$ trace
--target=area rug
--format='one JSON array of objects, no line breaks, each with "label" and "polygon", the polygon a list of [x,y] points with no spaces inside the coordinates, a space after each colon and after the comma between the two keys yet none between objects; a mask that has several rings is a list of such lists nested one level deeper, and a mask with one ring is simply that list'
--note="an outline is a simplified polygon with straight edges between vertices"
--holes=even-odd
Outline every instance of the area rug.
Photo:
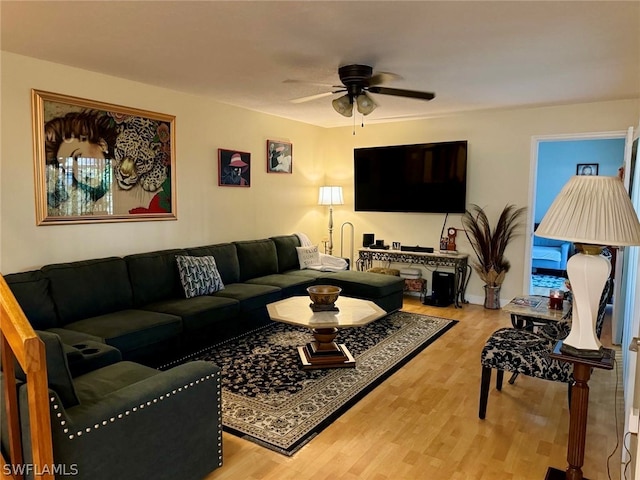
[{"label": "area rug", "polygon": [[565,278],[563,277],[554,276],[550,275],[532,274],[531,280],[532,286],[536,287],[540,287],[550,289],[550,288],[557,289],[565,289]]},{"label": "area rug", "polygon": [[224,430],[286,455],[293,454],[364,396],[454,325],[456,321],[399,311],[363,327],[340,330],[337,341],[345,344],[356,359],[356,367],[302,371],[296,347],[314,339],[308,329],[276,323],[223,343],[189,358],[213,362],[222,368],[222,420]]}]

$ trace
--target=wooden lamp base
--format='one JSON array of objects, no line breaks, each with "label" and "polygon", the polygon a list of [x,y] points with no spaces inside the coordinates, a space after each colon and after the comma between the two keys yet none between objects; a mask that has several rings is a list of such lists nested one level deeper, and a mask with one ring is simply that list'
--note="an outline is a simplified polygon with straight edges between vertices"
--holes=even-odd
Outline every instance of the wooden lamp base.
[{"label": "wooden lamp base", "polygon": [[[547,471],[547,473],[545,477],[545,480],[568,480],[568,478],[566,472],[562,470],[551,467],[549,467]],[[589,480],[586,478],[581,476],[582,480]]]}]

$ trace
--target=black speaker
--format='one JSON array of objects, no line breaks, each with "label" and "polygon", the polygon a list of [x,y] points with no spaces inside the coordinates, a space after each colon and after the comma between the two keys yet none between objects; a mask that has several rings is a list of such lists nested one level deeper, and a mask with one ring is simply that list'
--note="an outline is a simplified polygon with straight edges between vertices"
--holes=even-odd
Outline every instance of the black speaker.
[{"label": "black speaker", "polygon": [[363,235],[363,247],[368,247],[373,244],[374,244],[375,239],[375,235],[374,234],[366,233],[364,234]]},{"label": "black speaker", "polygon": [[450,272],[434,271],[432,275],[432,295],[424,300],[424,304],[442,307],[446,307],[454,303],[455,297],[455,274]]}]

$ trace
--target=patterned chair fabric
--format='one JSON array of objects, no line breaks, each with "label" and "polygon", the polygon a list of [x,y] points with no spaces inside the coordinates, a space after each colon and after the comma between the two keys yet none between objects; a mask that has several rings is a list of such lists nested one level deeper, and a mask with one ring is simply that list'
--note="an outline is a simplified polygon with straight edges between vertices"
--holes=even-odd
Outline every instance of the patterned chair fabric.
[{"label": "patterned chair fabric", "polygon": [[[570,321],[560,321],[545,324],[541,326],[534,332],[526,329],[504,328],[495,331],[486,342],[481,355],[482,374],[479,415],[481,419],[485,418],[492,368],[498,370],[496,389],[501,390],[504,371],[548,380],[568,383],[570,388],[573,381],[573,364],[558,361],[550,358],[550,354],[558,341],[566,338],[570,331]],[[605,285],[600,300],[596,324],[596,335],[600,337],[603,325],[607,302],[611,285],[611,279]]]},{"label": "patterned chair fabric", "polygon": [[550,338],[544,335],[514,328],[503,328],[493,333],[483,348],[481,360],[483,367],[523,374],[529,376],[563,382],[570,381],[572,370],[571,364],[550,359],[549,355],[559,338]]}]

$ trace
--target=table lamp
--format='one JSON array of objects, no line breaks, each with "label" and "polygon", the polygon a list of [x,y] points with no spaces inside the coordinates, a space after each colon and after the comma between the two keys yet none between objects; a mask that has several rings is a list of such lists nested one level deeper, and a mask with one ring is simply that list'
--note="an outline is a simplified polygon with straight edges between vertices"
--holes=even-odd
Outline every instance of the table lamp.
[{"label": "table lamp", "polygon": [[565,185],[548,210],[535,232],[536,236],[574,242],[578,253],[569,258],[567,265],[567,272],[573,296],[571,332],[563,342],[561,351],[565,354],[584,358],[602,358],[602,347],[595,330],[600,297],[611,270],[610,261],[601,254],[604,247],[612,247],[640,245],[640,223],[623,183],[618,177],[596,176],[574,176]]},{"label": "table lamp", "polygon": [[332,240],[333,222],[332,211],[333,213],[333,205],[343,205],[344,203],[342,190],[342,186],[321,186],[319,190],[318,204],[321,205],[329,206],[329,242],[327,248],[327,254],[332,255],[333,244]]}]

